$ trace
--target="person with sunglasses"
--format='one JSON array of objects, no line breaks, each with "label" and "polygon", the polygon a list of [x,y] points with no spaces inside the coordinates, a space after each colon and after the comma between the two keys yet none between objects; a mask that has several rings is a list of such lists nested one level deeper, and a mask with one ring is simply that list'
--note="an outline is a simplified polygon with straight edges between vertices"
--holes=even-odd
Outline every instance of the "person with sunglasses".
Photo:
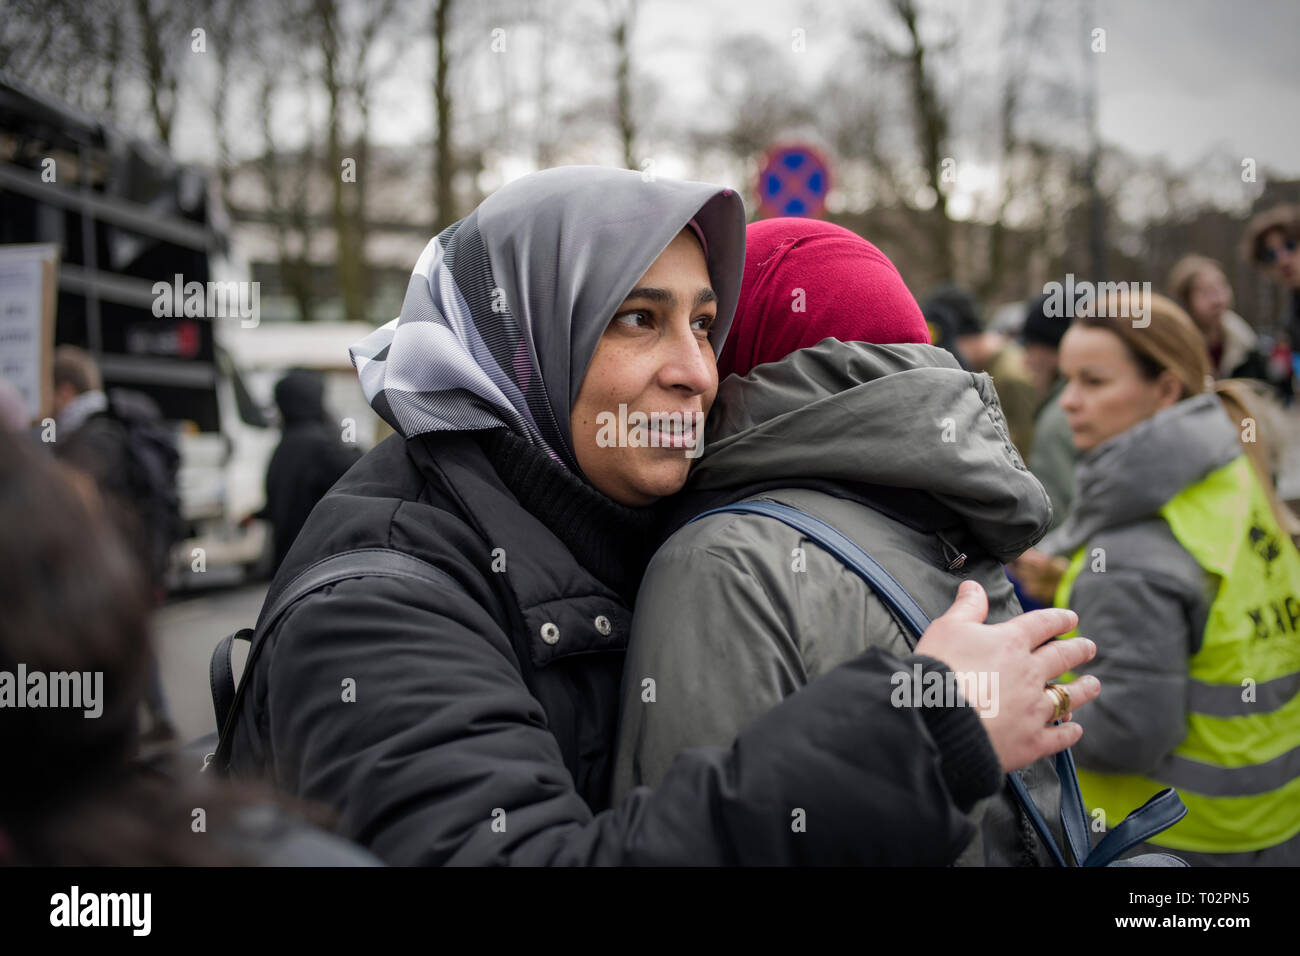
[{"label": "person with sunglasses", "polygon": [[1263,271],[1287,293],[1283,323],[1291,350],[1291,376],[1300,379],[1300,206],[1280,205],[1264,211],[1253,218],[1247,226],[1243,241],[1243,256]]}]

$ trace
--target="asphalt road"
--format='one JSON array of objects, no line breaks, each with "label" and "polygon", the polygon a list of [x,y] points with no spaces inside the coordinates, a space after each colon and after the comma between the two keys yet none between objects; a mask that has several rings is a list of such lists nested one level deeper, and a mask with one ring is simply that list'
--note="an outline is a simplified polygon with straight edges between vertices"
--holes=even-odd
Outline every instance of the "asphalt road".
[{"label": "asphalt road", "polygon": [[[182,744],[216,729],[208,677],[208,668],[212,651],[221,639],[233,630],[254,625],[268,584],[236,585],[215,579],[212,587],[176,596],[154,613],[153,628],[166,696]],[[234,659],[236,678],[243,666],[247,644],[237,642]]]}]

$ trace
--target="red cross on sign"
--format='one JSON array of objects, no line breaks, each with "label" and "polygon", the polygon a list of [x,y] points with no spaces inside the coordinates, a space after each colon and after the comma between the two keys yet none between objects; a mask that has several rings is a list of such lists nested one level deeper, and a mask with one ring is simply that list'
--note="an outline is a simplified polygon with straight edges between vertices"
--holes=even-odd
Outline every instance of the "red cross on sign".
[{"label": "red cross on sign", "polygon": [[830,188],[830,176],[829,165],[819,150],[805,144],[779,145],[768,150],[761,165],[756,190],[759,201],[759,212],[762,217],[791,216],[821,218],[825,212],[826,198]]}]

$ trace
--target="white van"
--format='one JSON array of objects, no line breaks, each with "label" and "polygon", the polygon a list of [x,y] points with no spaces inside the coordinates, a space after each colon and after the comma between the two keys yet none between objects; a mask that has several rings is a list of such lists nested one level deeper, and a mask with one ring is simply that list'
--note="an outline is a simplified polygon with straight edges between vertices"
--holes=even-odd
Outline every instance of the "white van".
[{"label": "white van", "polygon": [[265,504],[265,478],[268,464],[281,436],[274,398],[274,384],[291,368],[307,368],[320,372],[325,380],[325,407],[339,420],[340,440],[354,442],[363,453],[392,431],[366,403],[347,349],[373,331],[373,326],[358,322],[265,322],[251,328],[230,322],[216,326],[218,431],[181,430],[180,439],[182,460],[179,480],[183,514],[194,534],[174,548],[174,586],[185,586],[198,571],[240,568],[245,579],[267,576],[274,552],[270,525],[258,516]]}]

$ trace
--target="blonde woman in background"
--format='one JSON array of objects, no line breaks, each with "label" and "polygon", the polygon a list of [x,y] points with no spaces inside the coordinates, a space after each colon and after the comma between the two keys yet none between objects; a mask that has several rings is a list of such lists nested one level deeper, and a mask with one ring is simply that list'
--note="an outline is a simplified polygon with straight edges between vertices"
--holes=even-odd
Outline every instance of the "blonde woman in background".
[{"label": "blonde woman in background", "polygon": [[1217,261],[1201,255],[1188,255],[1181,258],[1171,270],[1167,284],[1170,293],[1187,312],[1204,339],[1211,363],[1211,371],[1216,379],[1248,377],[1267,380],[1267,360],[1260,350],[1259,336],[1251,325],[1233,310],[1234,301],[1233,292],[1223,268]]},{"label": "blonde woman in background", "polygon": [[[1213,382],[1203,339],[1189,315],[1169,298],[1153,296],[1140,306],[1117,297],[1096,315],[1076,319],[1061,343],[1061,370],[1068,383],[1060,398],[1080,458],[1074,511],[1027,561],[1040,566],[1053,554],[1069,561],[1056,589],[1056,604],[1078,612],[1081,630],[1098,644],[1095,660],[1079,670],[1099,677],[1108,691],[1081,717],[1086,732],[1075,748],[1085,803],[1112,825],[1164,786],[1176,786],[1190,813],[1151,841],[1197,865],[1300,864],[1300,556],[1291,537],[1296,519],[1278,500],[1270,475],[1272,456],[1255,395],[1238,381]],[[1149,325],[1139,328],[1128,317],[1137,314],[1150,315]]]}]

